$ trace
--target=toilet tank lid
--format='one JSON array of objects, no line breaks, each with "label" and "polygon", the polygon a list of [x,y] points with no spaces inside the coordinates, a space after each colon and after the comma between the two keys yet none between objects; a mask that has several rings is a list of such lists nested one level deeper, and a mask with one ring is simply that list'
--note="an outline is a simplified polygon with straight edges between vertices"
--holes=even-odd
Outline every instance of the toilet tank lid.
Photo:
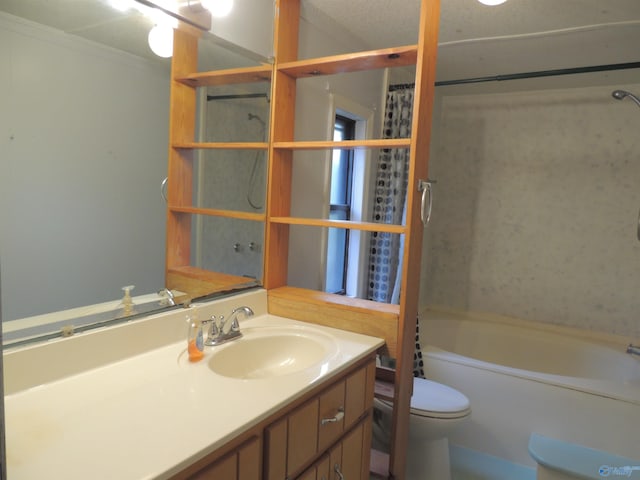
[{"label": "toilet tank lid", "polygon": [[413,394],[411,398],[411,409],[413,414],[427,413],[431,412],[444,414],[451,413],[467,412],[470,408],[470,403],[468,398],[460,392],[448,386],[429,380],[415,377],[413,383]]}]

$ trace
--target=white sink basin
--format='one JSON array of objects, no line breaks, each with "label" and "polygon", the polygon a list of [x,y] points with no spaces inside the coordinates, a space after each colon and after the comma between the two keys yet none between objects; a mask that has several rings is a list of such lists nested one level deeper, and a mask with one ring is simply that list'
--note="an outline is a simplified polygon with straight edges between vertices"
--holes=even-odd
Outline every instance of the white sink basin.
[{"label": "white sink basin", "polygon": [[257,327],[244,329],[242,338],[216,348],[208,363],[210,370],[222,376],[240,379],[261,379],[291,374],[316,366],[320,366],[329,358],[337,352],[337,346],[333,338],[312,328],[280,327]]}]

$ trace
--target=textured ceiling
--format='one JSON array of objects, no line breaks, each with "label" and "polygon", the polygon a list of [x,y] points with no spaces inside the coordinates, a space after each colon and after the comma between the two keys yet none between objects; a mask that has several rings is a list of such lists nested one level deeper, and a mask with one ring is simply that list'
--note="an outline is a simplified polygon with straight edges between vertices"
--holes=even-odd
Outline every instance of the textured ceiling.
[{"label": "textured ceiling", "polygon": [[[475,0],[441,0],[438,64],[438,80],[444,80],[543,70],[640,61],[640,0],[510,0],[500,6],[488,7]],[[385,46],[412,44],[417,37],[419,0],[303,0],[303,11],[310,22],[321,23],[323,18],[326,30],[333,21],[336,28],[345,28],[355,37],[361,40],[363,48],[381,48]],[[640,82],[640,70],[636,70],[636,77]]]},{"label": "textured ceiling", "polygon": [[[438,80],[568,67],[640,61],[640,0],[510,0],[501,6],[487,7],[474,0],[441,0],[441,22],[439,36]],[[149,21],[138,13],[123,14],[110,7],[106,0],[0,0],[0,10],[139,55],[153,58],[146,44],[146,36],[150,27]],[[302,0],[302,14],[305,19],[330,34],[342,33],[359,44],[356,49],[371,49],[415,43],[417,37],[419,0]],[[262,2],[272,4],[274,0],[234,0],[239,4]]]}]

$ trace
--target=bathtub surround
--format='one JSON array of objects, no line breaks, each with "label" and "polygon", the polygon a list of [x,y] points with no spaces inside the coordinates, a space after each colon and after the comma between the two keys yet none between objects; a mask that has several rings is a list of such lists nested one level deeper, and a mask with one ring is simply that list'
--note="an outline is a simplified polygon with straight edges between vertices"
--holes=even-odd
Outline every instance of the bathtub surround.
[{"label": "bathtub surround", "polygon": [[640,283],[640,243],[635,236],[640,205],[640,138],[636,134],[640,125],[640,112],[632,102],[622,103],[611,98],[612,89],[640,90],[639,84],[497,94],[448,96],[441,98],[440,122],[429,175],[438,181],[427,243],[427,266],[422,287],[424,303],[511,316],[525,319],[635,337],[640,336],[640,298],[636,289]]},{"label": "bathtub surround", "polygon": [[[202,207],[244,211],[254,213],[264,212],[265,200],[267,155],[266,150],[207,150],[198,152],[197,173],[197,204]],[[262,278],[264,222],[245,221],[229,218],[211,218],[197,216],[195,222],[199,235],[195,242],[193,264],[205,269],[254,278]],[[204,125],[203,141],[239,141],[266,142],[269,127],[249,116],[257,116],[261,119],[269,120],[269,104],[263,96],[249,99],[216,99],[207,102]]]}]

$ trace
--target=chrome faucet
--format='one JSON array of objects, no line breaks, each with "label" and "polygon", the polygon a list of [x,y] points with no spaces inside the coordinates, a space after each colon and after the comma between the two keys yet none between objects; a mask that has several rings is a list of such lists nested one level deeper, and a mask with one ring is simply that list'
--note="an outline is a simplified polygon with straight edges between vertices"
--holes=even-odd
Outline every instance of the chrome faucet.
[{"label": "chrome faucet", "polygon": [[176,305],[174,296],[173,292],[169,289],[167,288],[163,288],[157,292],[160,297],[162,297],[161,304],[169,304],[170,306],[174,306]]},{"label": "chrome faucet", "polygon": [[[246,318],[255,314],[252,309],[246,306],[242,306],[234,309],[231,313],[228,320],[222,315],[218,318],[214,315],[208,320],[204,320],[202,324],[210,324],[209,332],[205,341],[205,345],[210,346],[215,346],[239,338],[243,335],[241,334],[238,319],[238,315],[242,312]],[[230,326],[225,332],[225,325],[230,325]]]},{"label": "chrome faucet", "polygon": [[631,344],[629,344],[627,348],[626,353],[630,354],[639,355],[640,355],[640,346],[636,346]]}]

